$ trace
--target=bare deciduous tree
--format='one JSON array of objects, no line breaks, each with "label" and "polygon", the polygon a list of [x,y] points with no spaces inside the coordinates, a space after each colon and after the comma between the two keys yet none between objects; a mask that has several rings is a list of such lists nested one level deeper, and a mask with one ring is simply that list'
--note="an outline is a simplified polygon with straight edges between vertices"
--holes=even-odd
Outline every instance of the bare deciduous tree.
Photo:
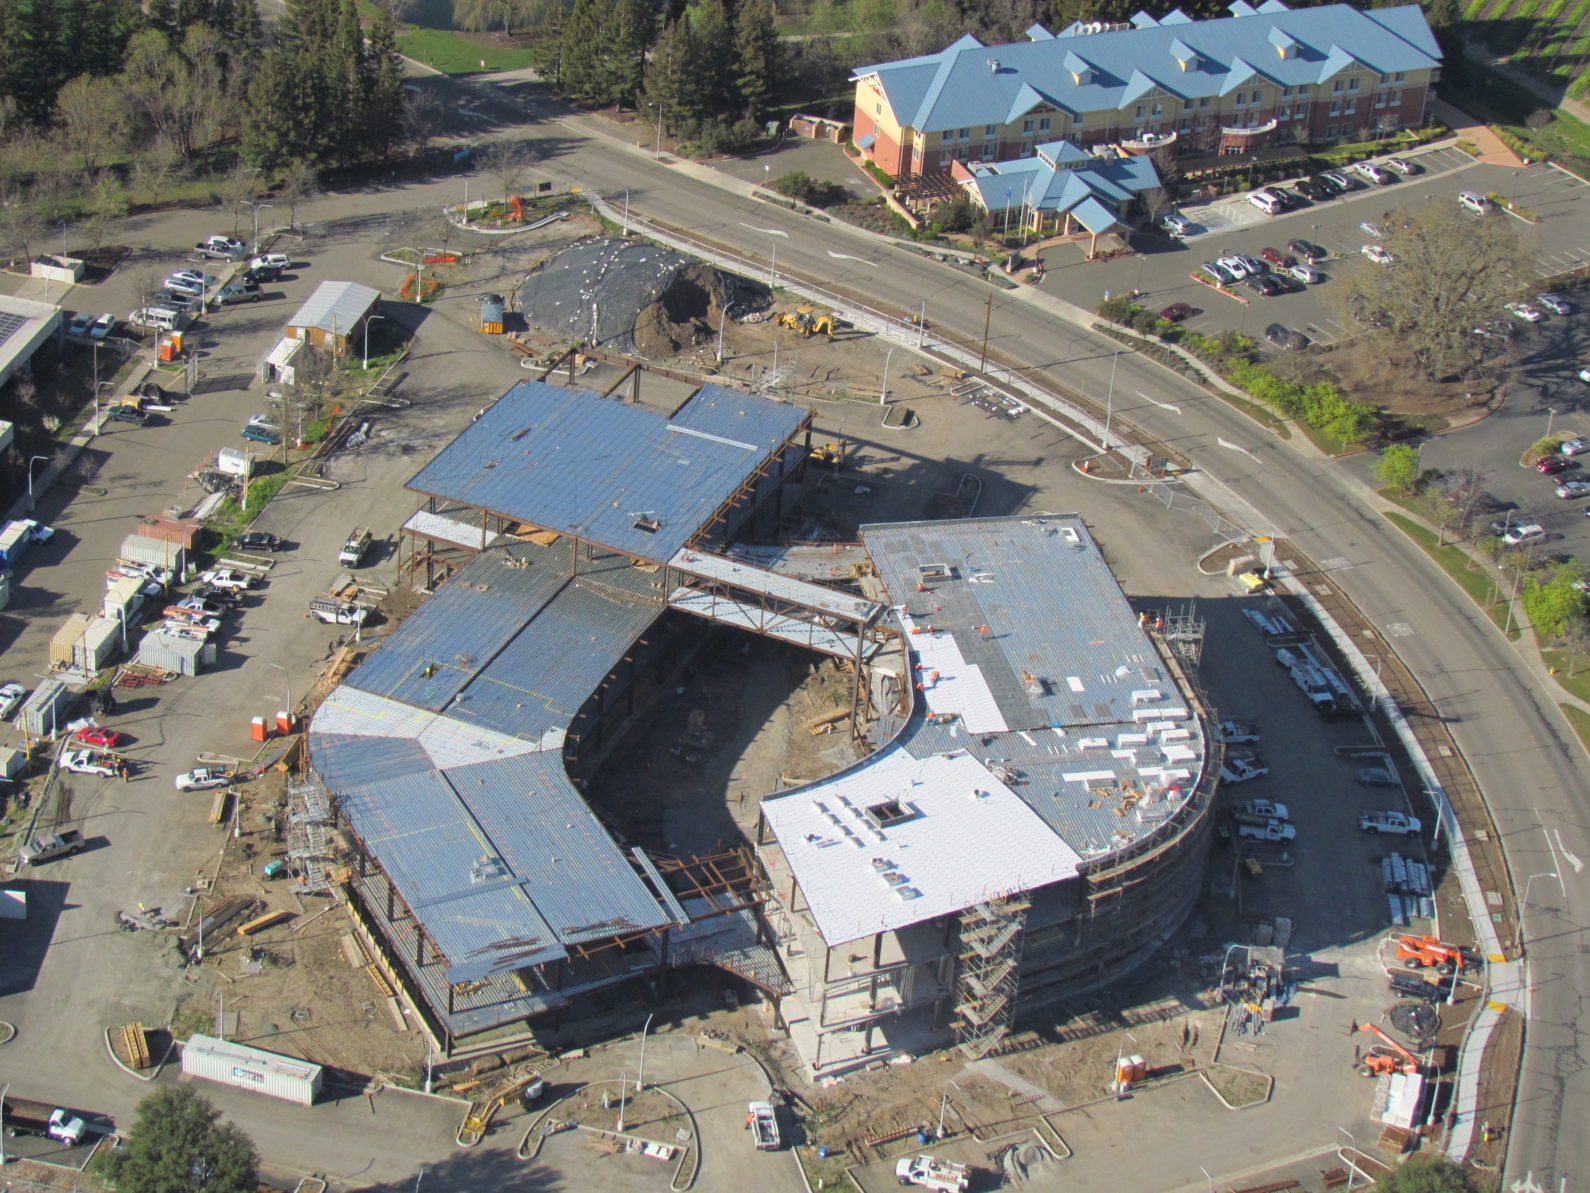
[{"label": "bare deciduous tree", "polygon": [[480,166],[501,185],[505,199],[517,194],[525,178],[539,157],[525,141],[500,141],[492,144],[480,156]]}]

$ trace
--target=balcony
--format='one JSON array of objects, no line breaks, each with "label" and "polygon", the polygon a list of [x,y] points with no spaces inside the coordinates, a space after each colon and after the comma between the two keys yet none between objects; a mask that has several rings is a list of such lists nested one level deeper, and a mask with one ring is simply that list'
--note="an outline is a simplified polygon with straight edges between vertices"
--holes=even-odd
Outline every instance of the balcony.
[{"label": "balcony", "polygon": [[1279,121],[1272,119],[1262,124],[1252,127],[1228,127],[1222,126],[1220,130],[1222,137],[1234,137],[1257,136],[1274,131],[1278,126]]},{"label": "balcony", "polygon": [[1175,131],[1165,133],[1155,132],[1140,133],[1132,138],[1123,140],[1119,143],[1121,148],[1130,154],[1144,154],[1172,146],[1177,142],[1179,134]]}]

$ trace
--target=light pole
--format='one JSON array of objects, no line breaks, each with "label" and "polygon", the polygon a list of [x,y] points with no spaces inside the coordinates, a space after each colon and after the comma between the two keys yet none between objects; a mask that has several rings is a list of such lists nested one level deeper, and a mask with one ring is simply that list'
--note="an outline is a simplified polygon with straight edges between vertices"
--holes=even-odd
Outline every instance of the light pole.
[{"label": "light pole", "polygon": [[644,1023],[640,1041],[640,1051],[639,1062],[635,1087],[637,1095],[644,1089],[643,1081],[646,1039],[650,1024],[654,1013],[649,1013]]},{"label": "light pole", "polygon": [[620,1105],[615,1130],[622,1134],[625,1130],[625,1113],[627,1101],[628,1084],[625,1074],[620,1073]]},{"label": "light pole", "polygon": [[1514,610],[1517,600],[1521,569],[1515,568],[1515,581],[1511,598],[1509,599],[1504,635],[1510,637],[1512,629]]},{"label": "light pole", "polygon": [[32,464],[36,461],[41,461],[49,462],[50,457],[36,455],[29,458],[27,473],[28,491],[30,513],[33,503],[33,473]]},{"label": "light pole", "polygon": [[660,102],[650,103],[656,113],[656,147],[654,157],[660,161],[660,147],[662,123],[661,110],[661,106]]},{"label": "light pole", "polygon": [[1120,353],[1118,351],[1112,355],[1112,364],[1107,396],[1107,406],[1103,448],[1104,454],[1108,454],[1110,450],[1110,431],[1113,409],[1113,389],[1115,381],[1116,369]]},{"label": "light pole", "polygon": [[1208,1183],[1208,1193],[1214,1193],[1214,1185],[1212,1177],[1204,1166],[1200,1165],[1200,1170],[1205,1176]]},{"label": "light pole", "polygon": [[267,661],[267,665],[282,672],[287,703],[286,712],[291,720],[293,710],[290,683],[290,676],[286,668],[282,665]]},{"label": "light pole", "polygon": [[887,386],[890,362],[894,350],[896,346],[891,346],[887,351],[883,367],[882,376],[882,386],[880,392],[880,405],[887,405]]},{"label": "light pole", "polygon": [[1350,1171],[1348,1186],[1350,1190],[1353,1186],[1353,1179],[1362,1175],[1357,1166],[1355,1156],[1357,1152],[1356,1143],[1352,1133],[1343,1127],[1338,1127],[1339,1132],[1343,1133],[1348,1138],[1351,1150],[1347,1157]]},{"label": "light pole", "polygon": [[[9,1090],[10,1082],[7,1082],[0,1086],[0,1119],[4,1118],[4,1103],[5,1097]],[[0,1129],[0,1168],[2,1168],[6,1162],[6,1157],[4,1149],[4,1131]]]},{"label": "light pole", "polygon": [[624,211],[622,231],[622,235],[627,239],[629,232],[629,188],[626,187],[624,193]]},{"label": "light pole", "polygon": [[724,327],[727,308],[720,308],[720,315],[716,350],[715,357],[716,362],[721,364],[723,360],[724,338]]},{"label": "light pole", "polygon": [[1555,415],[1558,412],[1553,408],[1548,408],[1548,426],[1546,436],[1549,438],[1552,433]]},{"label": "light pole", "polygon": [[384,320],[384,316],[370,315],[365,318],[363,342],[362,371],[368,370],[369,331],[371,322]]},{"label": "light pole", "polygon": [[260,202],[247,204],[252,208],[253,226],[253,236],[251,242],[251,254],[258,254],[258,232],[259,210],[267,208],[272,208],[273,204]]},{"label": "light pole", "polygon": [[106,387],[114,387],[114,380],[96,382],[95,393],[95,409],[93,429],[93,434],[97,436],[100,431],[100,403],[99,396],[102,389]]},{"label": "light pole", "polygon": [[1523,950],[1525,940],[1524,915],[1529,903],[1530,886],[1536,878],[1547,878],[1561,881],[1558,874],[1554,871],[1528,875],[1525,886],[1519,905],[1517,917],[1517,946],[1520,954]]},{"label": "light pole", "polygon": [[936,1137],[941,1140],[944,1138],[944,1123],[947,1105],[948,1090],[953,1086],[958,1092],[960,1088],[956,1082],[951,1080],[946,1082],[942,1095]]}]

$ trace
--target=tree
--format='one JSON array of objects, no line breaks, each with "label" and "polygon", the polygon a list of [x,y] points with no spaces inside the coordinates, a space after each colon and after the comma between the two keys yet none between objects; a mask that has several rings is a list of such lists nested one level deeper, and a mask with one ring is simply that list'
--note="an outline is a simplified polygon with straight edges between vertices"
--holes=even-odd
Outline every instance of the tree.
[{"label": "tree", "polygon": [[1424,380],[1435,380],[1454,372],[1472,372],[1481,360],[1486,341],[1472,332],[1528,284],[1521,266],[1526,256],[1507,219],[1474,219],[1455,205],[1431,203],[1412,213],[1392,212],[1383,219],[1392,229],[1384,244],[1395,260],[1386,266],[1361,265],[1349,273],[1337,296],[1345,310],[1380,312],[1381,318],[1366,329],[1366,340],[1388,366],[1405,364]]},{"label": "tree", "polygon": [[318,176],[312,165],[301,160],[292,160],[281,174],[278,195],[288,204],[289,216],[289,227],[296,226],[296,204],[314,195],[318,188]]},{"label": "tree", "polygon": [[1393,489],[1400,495],[1406,496],[1414,490],[1419,480],[1419,454],[1417,449],[1405,444],[1393,444],[1384,449],[1374,469],[1375,478],[1384,486]]},{"label": "tree", "polygon": [[1541,638],[1550,643],[1568,640],[1585,623],[1584,596],[1576,585],[1583,583],[1583,567],[1576,561],[1570,561],[1531,573],[1521,592],[1524,609]]},{"label": "tree", "polygon": [[780,75],[778,58],[779,42],[771,4],[763,0],[742,0],[735,17],[735,81],[741,115],[755,121],[765,120],[772,93],[773,81]]},{"label": "tree", "polygon": [[119,1193],[253,1193],[258,1180],[258,1160],[252,1141],[232,1123],[218,1123],[220,1113],[188,1085],[156,1090],[138,1105],[138,1120],[127,1134],[124,1144],[108,1156],[109,1177]]},{"label": "tree", "polygon": [[1399,1168],[1378,1179],[1375,1186],[1380,1193],[1478,1193],[1477,1187],[1464,1169],[1442,1158],[1415,1157]]},{"label": "tree", "polygon": [[57,95],[56,112],[61,124],[61,140],[79,156],[84,170],[93,170],[100,155],[115,152],[126,136],[126,117],[118,84],[110,78],[79,75],[64,84]]},{"label": "tree", "polygon": [[480,166],[497,181],[502,188],[505,200],[518,193],[527,174],[537,159],[536,155],[526,142],[499,141],[492,144],[480,155]]},{"label": "tree", "polygon": [[573,96],[583,99],[595,99],[600,87],[603,24],[609,7],[609,0],[575,0],[572,10],[562,29],[556,61],[557,83]]}]

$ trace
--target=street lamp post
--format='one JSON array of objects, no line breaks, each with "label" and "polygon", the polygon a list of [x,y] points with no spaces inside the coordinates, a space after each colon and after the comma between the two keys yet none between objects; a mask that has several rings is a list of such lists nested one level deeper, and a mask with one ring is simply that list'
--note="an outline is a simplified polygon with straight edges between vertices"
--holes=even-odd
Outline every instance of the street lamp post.
[{"label": "street lamp post", "polygon": [[1549,439],[1552,432],[1555,416],[1557,412],[1554,408],[1548,408],[1548,426],[1546,434]]},{"label": "street lamp post", "polygon": [[662,122],[660,101],[649,105],[653,107],[657,117],[655,122],[656,128],[656,149],[654,155],[656,159],[660,160],[660,149]]},{"label": "street lamp post", "polygon": [[259,214],[261,208],[277,206],[273,203],[251,203],[248,205],[254,209],[254,239],[249,242],[249,253],[259,253]]},{"label": "street lamp post", "polygon": [[1517,947],[1521,954],[1525,941],[1524,915],[1529,903],[1531,883],[1537,878],[1547,878],[1561,881],[1556,871],[1528,875],[1525,886],[1519,905],[1517,916]]},{"label": "street lamp post", "polygon": [[1355,1139],[1350,1131],[1343,1127],[1338,1127],[1339,1132],[1343,1133],[1348,1138],[1351,1149],[1347,1157],[1350,1172],[1348,1186],[1350,1190],[1353,1186],[1353,1179],[1362,1175],[1357,1165],[1355,1157],[1357,1151]]},{"label": "street lamp post", "polygon": [[1107,405],[1103,449],[1104,453],[1108,454],[1110,450],[1110,431],[1113,409],[1113,389],[1115,381],[1116,369],[1120,353],[1118,351],[1112,355],[1112,364],[1107,396]]},{"label": "street lamp post", "polygon": [[644,1089],[643,1078],[644,1072],[645,1050],[647,1034],[654,1013],[648,1013],[641,1033],[639,1061],[635,1088],[637,1095]]},{"label": "street lamp post", "polygon": [[29,499],[30,513],[32,508],[34,495],[33,490],[33,471],[32,466],[34,462],[42,460],[48,463],[50,457],[36,455],[29,458],[27,472],[28,494]]},{"label": "street lamp post", "polygon": [[93,430],[93,434],[97,436],[100,431],[100,424],[101,420],[99,395],[101,390],[106,387],[114,387],[114,380],[98,381],[95,387],[95,408]]},{"label": "street lamp post", "polygon": [[887,405],[887,386],[890,362],[896,346],[891,346],[887,351],[883,367],[882,378],[882,384],[880,392],[880,405]]},{"label": "street lamp post", "polygon": [[290,682],[290,675],[284,666],[276,663],[267,661],[267,665],[282,672],[287,704],[285,710],[291,720],[293,710]]},{"label": "street lamp post", "polygon": [[620,1073],[620,1105],[616,1125],[616,1131],[622,1134],[625,1130],[625,1113],[627,1102],[628,1083],[625,1074]]},{"label": "street lamp post", "polygon": [[385,317],[377,315],[368,315],[365,320],[363,342],[362,371],[368,369],[369,330],[371,322],[384,320]]}]

